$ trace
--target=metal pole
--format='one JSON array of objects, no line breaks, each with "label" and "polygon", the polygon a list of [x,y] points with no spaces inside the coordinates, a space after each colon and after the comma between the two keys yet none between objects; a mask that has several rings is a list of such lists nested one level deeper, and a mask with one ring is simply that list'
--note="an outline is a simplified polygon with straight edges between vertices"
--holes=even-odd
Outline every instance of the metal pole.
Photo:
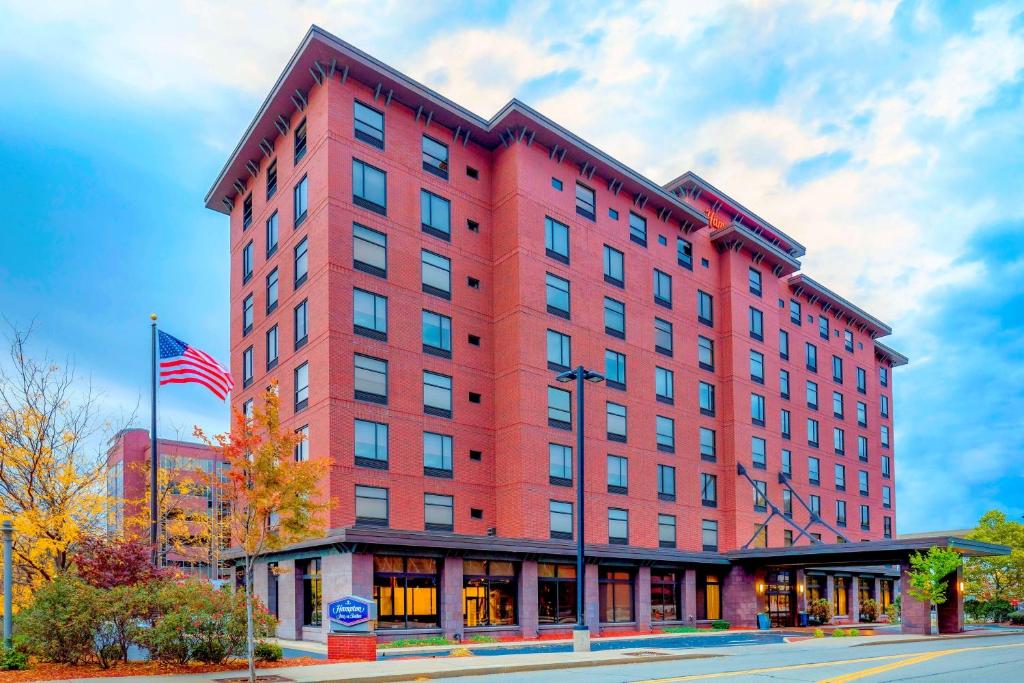
[{"label": "metal pole", "polygon": [[157,425],[157,321],[157,314],[151,314],[152,347],[151,358],[151,374],[152,391],[151,414],[151,443],[150,466],[150,514],[151,518],[150,531],[150,539],[152,547],[152,556],[154,565],[158,564],[159,560],[158,541],[158,515],[157,494],[158,480]]},{"label": "metal pole", "polygon": [[10,520],[4,520],[2,528],[4,556],[3,579],[3,637],[4,647],[8,649],[12,647],[13,573],[13,528]]},{"label": "metal pole", "polygon": [[584,619],[584,482],[584,377],[585,371],[583,365],[576,368],[577,404],[577,542],[577,610],[578,614],[576,630],[585,632],[587,628]]}]

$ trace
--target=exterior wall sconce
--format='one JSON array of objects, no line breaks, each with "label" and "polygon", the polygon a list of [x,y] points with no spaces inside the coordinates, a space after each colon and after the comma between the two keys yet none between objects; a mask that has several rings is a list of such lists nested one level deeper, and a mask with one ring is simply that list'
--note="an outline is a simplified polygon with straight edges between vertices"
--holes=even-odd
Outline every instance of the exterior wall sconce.
[{"label": "exterior wall sconce", "polygon": [[757,587],[757,592],[761,594],[763,594],[765,590],[765,584],[762,582],[758,582]]},{"label": "exterior wall sconce", "polygon": [[960,593],[963,593],[964,589],[964,583],[963,581],[959,581],[958,585]]},{"label": "exterior wall sconce", "polygon": [[804,584],[800,583],[797,584],[797,589],[798,593],[802,594],[804,591]]}]

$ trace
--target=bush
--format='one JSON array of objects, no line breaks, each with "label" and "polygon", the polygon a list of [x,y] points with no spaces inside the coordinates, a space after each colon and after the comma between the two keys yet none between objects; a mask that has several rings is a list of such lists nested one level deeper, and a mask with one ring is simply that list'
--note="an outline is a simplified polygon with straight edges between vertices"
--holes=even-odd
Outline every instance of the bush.
[{"label": "bush", "polygon": [[103,602],[98,591],[73,575],[61,573],[35,593],[31,603],[17,615],[17,629],[29,654],[34,655],[45,661],[75,665],[97,654],[97,644],[94,636],[101,622],[101,608]]},{"label": "bush", "polygon": [[1010,615],[1009,620],[1011,624],[1016,625],[1024,625],[1024,612],[1015,612]]},{"label": "bush", "polygon": [[822,598],[810,602],[808,606],[808,613],[809,617],[819,624],[826,624],[830,623],[833,617],[833,606],[829,600]]},{"label": "bush", "polygon": [[890,624],[896,624],[901,622],[901,597],[897,597],[889,606],[884,609]]},{"label": "bush", "polygon": [[873,623],[878,621],[881,613],[881,605],[877,600],[869,599],[860,604],[860,614],[863,620]]},{"label": "bush", "polygon": [[823,638],[824,636],[824,632],[821,628],[816,628],[813,634],[815,638]]},{"label": "bush", "polygon": [[476,643],[495,643],[499,642],[498,638],[489,635],[481,634],[475,634],[468,637],[469,642]]},{"label": "bush", "polygon": [[256,661],[267,662],[271,662],[280,661],[283,657],[283,650],[280,644],[263,641],[256,644],[254,651],[254,657]]},{"label": "bush", "polygon": [[846,635],[849,636],[853,637],[861,635],[859,629],[853,628],[850,629],[848,629]]},{"label": "bush", "polygon": [[1014,609],[1008,601],[1003,599],[998,599],[986,602],[986,611],[988,616],[995,622],[1006,622]]},{"label": "bush", "polygon": [[716,620],[711,623],[711,628],[714,630],[727,630],[730,626],[730,622],[723,620]]},{"label": "bush", "polygon": [[19,651],[13,648],[0,647],[0,671],[11,671],[28,669],[28,659],[25,653]]},{"label": "bush", "polygon": [[832,637],[844,637],[848,634],[842,629],[838,629],[833,630],[831,634]]}]

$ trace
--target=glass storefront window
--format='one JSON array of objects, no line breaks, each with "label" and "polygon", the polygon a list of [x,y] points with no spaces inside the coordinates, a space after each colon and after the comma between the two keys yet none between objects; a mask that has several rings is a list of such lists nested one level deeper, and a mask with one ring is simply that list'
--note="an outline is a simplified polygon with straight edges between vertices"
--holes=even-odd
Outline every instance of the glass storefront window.
[{"label": "glass storefront window", "polygon": [[517,581],[515,567],[512,562],[500,561],[465,560],[463,567],[464,584],[463,589],[463,605],[464,623],[465,627],[515,625],[517,621],[516,609],[517,599]]},{"label": "glass storefront window", "polygon": [[848,615],[849,585],[849,577],[841,576],[834,576],[834,611],[836,615]]},{"label": "glass storefront window", "polygon": [[401,629],[434,628],[439,625],[438,612],[438,575],[437,560],[430,558],[387,556],[374,556],[374,582],[373,593],[378,609],[377,627],[383,629]]},{"label": "glass storefront window", "polygon": [[679,587],[679,574],[675,571],[651,569],[651,621],[674,621],[679,620],[681,611],[679,605],[680,592]]},{"label": "glass storefront window", "polygon": [[574,565],[538,563],[538,624],[571,624],[576,622],[576,569]]},{"label": "glass storefront window", "polygon": [[893,580],[884,579],[880,581],[881,593],[881,604],[883,609],[887,608],[893,603]]},{"label": "glass storefront window", "polygon": [[322,587],[321,564],[320,558],[314,558],[303,563],[301,576],[302,584],[303,626],[316,627],[322,627]]},{"label": "glass storefront window", "polygon": [[806,577],[806,599],[809,604],[814,601],[824,598],[826,596],[825,577],[822,575],[808,574]]},{"label": "glass storefront window", "polygon": [[600,621],[605,623],[630,622],[634,620],[633,613],[634,576],[631,570],[601,568],[599,575],[599,607]]},{"label": "glass storefront window", "polygon": [[717,575],[698,572],[697,595],[697,620],[714,620],[721,619],[722,607],[721,578]]}]

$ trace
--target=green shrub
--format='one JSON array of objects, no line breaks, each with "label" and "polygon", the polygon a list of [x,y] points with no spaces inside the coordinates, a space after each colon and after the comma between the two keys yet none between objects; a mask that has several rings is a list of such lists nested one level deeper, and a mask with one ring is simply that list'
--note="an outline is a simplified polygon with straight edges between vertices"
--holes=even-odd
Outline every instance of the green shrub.
[{"label": "green shrub", "polygon": [[711,623],[711,628],[714,630],[727,630],[730,626],[730,622],[723,620],[716,620]]},{"label": "green shrub", "polygon": [[831,634],[832,637],[844,637],[848,634],[842,629],[838,629],[833,630]]},{"label": "green shrub", "polygon": [[815,638],[823,638],[824,636],[824,632],[821,628],[816,628],[813,634]]},{"label": "green shrub", "polygon": [[392,648],[413,647],[439,645],[449,645],[453,642],[442,636],[403,639],[399,639],[389,642],[381,643],[378,647],[385,648]]},{"label": "green shrub", "polygon": [[986,602],[986,611],[988,616],[995,622],[1003,622],[1007,621],[1014,608],[1007,600],[1001,599],[997,599]]},{"label": "green shrub", "polygon": [[0,671],[6,671],[23,670],[28,669],[28,659],[25,653],[19,651],[13,648],[0,647]]},{"label": "green shrub", "polygon": [[28,653],[36,656],[45,661],[75,665],[96,655],[97,644],[94,635],[100,625],[102,601],[99,590],[91,587],[73,575],[61,573],[37,591],[29,605],[17,614],[17,630],[24,643]]},{"label": "green shrub", "polygon": [[661,629],[664,633],[682,634],[680,633],[697,633],[705,630],[692,626],[668,626]]},{"label": "green shrub", "polygon": [[254,657],[256,661],[269,662],[280,661],[283,657],[283,650],[280,644],[263,641],[256,644],[254,651]]},{"label": "green shrub", "polygon": [[881,613],[881,605],[877,600],[869,599],[860,604],[860,614],[863,619],[872,623],[877,622]]},{"label": "green shrub", "polygon": [[1024,625],[1024,612],[1015,612],[1010,615],[1009,620],[1011,624],[1018,625]]},{"label": "green shrub", "polygon": [[859,629],[853,628],[850,629],[848,629],[846,635],[849,636],[853,637],[861,635]]},{"label": "green shrub", "polygon": [[489,635],[481,634],[473,634],[468,639],[469,641],[475,643],[494,643],[498,642],[498,638]]},{"label": "green shrub", "polygon": [[830,623],[833,617],[833,608],[832,604],[829,600],[822,598],[810,602],[808,606],[808,613],[809,617],[819,624],[825,625]]}]

